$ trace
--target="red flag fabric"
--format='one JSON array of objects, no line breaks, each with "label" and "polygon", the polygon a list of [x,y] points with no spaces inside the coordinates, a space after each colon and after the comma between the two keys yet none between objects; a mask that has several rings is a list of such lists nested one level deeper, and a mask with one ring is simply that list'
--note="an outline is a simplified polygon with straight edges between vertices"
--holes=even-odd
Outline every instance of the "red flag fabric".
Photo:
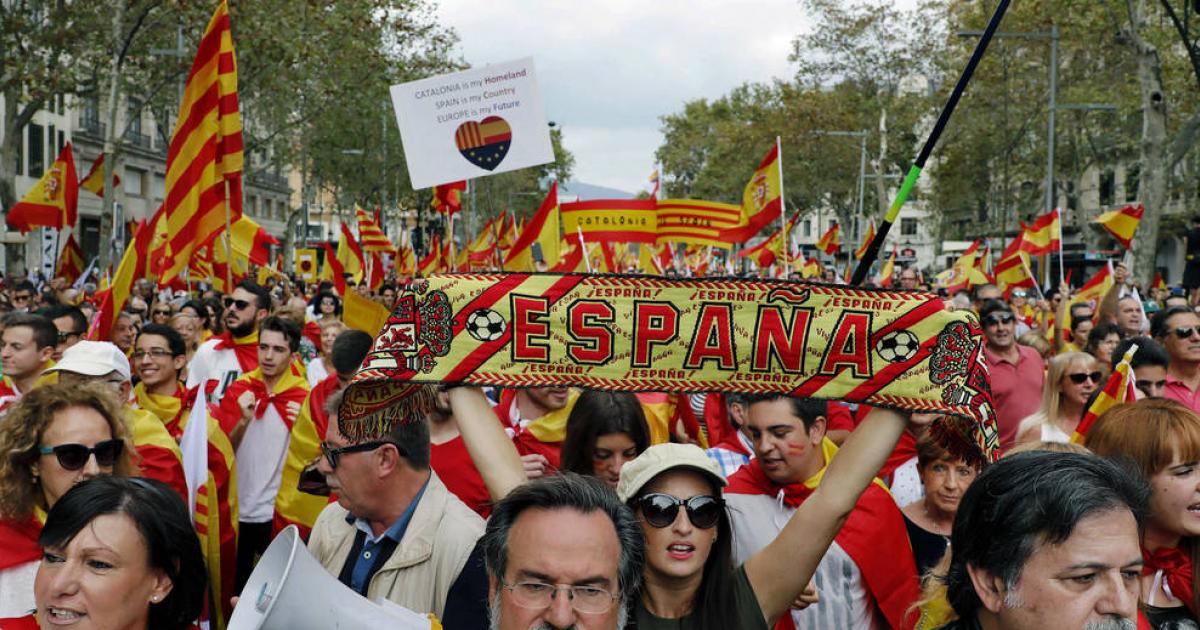
[{"label": "red flag fabric", "polygon": [[75,169],[71,143],[66,143],[55,161],[51,166],[21,200],[8,210],[6,221],[9,226],[25,233],[36,227],[51,227],[57,229],[75,226],[77,215],[78,182]]},{"label": "red flag fabric", "polygon": [[329,243],[325,242],[323,246],[325,253],[325,265],[329,266],[335,287],[339,295],[345,296],[346,292],[346,280],[343,266],[336,256],[334,251]]},{"label": "red flag fabric", "polygon": [[431,202],[432,207],[441,214],[452,215],[462,209],[461,204],[462,193],[466,188],[466,181],[459,181],[433,187],[433,198]]},{"label": "red flag fabric", "polygon": [[[84,188],[103,198],[104,190],[103,174],[105,157],[102,153],[92,165],[87,174],[79,182],[80,187]],[[121,184],[121,180],[114,169],[112,176],[112,187],[114,190]]]}]

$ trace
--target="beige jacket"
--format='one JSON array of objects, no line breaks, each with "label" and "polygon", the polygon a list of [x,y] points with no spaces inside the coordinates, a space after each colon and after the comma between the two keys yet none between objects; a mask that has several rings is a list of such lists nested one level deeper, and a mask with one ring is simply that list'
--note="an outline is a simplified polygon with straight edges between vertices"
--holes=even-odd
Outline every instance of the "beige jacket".
[{"label": "beige jacket", "polygon": [[[442,619],[448,592],[463,568],[477,541],[483,534],[485,524],[481,517],[450,493],[435,473],[431,472],[430,479],[401,541],[389,559],[371,579],[367,595],[370,600],[386,599],[417,612],[432,613]],[[337,503],[330,503],[320,514],[311,532],[307,548],[328,572],[335,576],[339,575],[352,548],[358,529],[346,520],[348,512]]]}]

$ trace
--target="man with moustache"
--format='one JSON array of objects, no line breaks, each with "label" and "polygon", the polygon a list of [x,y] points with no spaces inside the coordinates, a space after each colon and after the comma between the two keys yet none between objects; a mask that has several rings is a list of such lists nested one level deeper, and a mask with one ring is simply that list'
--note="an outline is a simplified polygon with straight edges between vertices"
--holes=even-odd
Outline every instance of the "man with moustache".
[{"label": "man with moustache", "polygon": [[[729,478],[725,498],[732,526],[734,565],[740,565],[775,539],[797,508],[813,493],[838,448],[826,436],[827,402],[790,397],[782,394],[748,396],[747,431],[756,457]],[[917,573],[901,512],[879,479],[864,491],[817,568],[814,578],[820,602],[800,610],[793,609],[791,619],[796,630],[824,630],[830,628],[882,628],[877,620],[882,619],[893,629],[912,627],[906,620],[910,606],[920,598]]]},{"label": "man with moustache", "polygon": [[231,295],[226,297],[223,318],[226,330],[221,335],[215,335],[198,348],[189,365],[186,385],[188,389],[201,385],[212,403],[219,403],[226,389],[240,376],[258,367],[258,327],[261,321],[268,316],[272,300],[266,290],[251,280],[245,280],[237,286]]}]

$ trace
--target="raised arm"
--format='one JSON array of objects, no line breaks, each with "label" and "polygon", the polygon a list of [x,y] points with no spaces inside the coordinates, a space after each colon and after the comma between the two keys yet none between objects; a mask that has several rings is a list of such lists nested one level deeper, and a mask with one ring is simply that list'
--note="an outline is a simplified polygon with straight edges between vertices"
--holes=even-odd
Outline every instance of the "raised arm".
[{"label": "raised arm", "polygon": [[496,417],[481,390],[475,387],[461,386],[450,389],[448,393],[451,410],[458,425],[459,431],[470,456],[481,476],[493,501],[498,501],[507,495],[512,489],[526,481],[524,468],[515,446]]},{"label": "raised arm", "polygon": [[[832,460],[818,488],[797,510],[776,538],[768,545],[746,561],[745,568],[768,626],[772,626],[785,614],[796,597],[808,583],[836,535],[864,491],[884,464],[909,422],[904,416],[888,410],[876,408],[870,412],[859,427],[851,433],[844,446]],[[920,416],[913,424],[932,422],[933,416]]]},{"label": "raised arm", "polygon": [[1114,283],[1105,295],[1098,306],[1095,319],[1096,323],[1115,323],[1117,318],[1119,300],[1128,275],[1128,271],[1124,263],[1117,263],[1114,267]]}]

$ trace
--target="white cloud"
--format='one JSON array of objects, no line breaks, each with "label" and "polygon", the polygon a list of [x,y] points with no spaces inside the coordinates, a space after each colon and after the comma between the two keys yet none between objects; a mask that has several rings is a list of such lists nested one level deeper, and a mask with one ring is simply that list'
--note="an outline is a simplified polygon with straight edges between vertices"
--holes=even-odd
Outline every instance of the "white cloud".
[{"label": "white cloud", "polygon": [[554,2],[547,0],[442,0],[438,9],[442,24],[455,29],[460,37],[459,54],[472,65],[500,62],[531,55],[535,58],[548,117],[563,127],[567,147],[577,156],[576,180],[633,191],[642,188],[653,166],[653,153],[662,142],[659,117],[680,110],[684,102],[699,98],[715,99],[743,82],[762,82],[792,74],[787,58],[793,37],[805,30],[805,19],[796,0],[617,0]]}]

